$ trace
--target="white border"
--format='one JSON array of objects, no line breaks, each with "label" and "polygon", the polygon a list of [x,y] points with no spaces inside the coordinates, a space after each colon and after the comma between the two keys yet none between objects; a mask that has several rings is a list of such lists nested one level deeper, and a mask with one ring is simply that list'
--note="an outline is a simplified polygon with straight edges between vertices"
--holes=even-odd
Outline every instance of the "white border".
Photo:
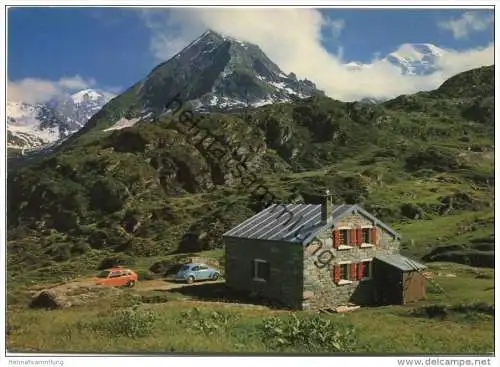
[{"label": "white border", "polygon": [[[342,8],[404,8],[465,9],[482,8],[493,9],[493,1],[471,1],[460,0],[439,2],[426,0],[404,2],[400,0],[371,1],[367,0],[363,1],[351,0],[352,1],[336,2],[335,7]],[[236,364],[242,367],[254,367],[255,363],[267,365],[275,365],[277,361],[292,365],[302,366],[305,364],[332,363],[331,357],[305,357],[298,359],[287,357],[260,357],[258,361],[247,357],[235,357],[217,358],[199,357],[194,361],[189,358],[176,358],[174,362],[176,366],[192,366],[193,362],[206,365],[229,366]],[[55,357],[71,367],[87,366],[91,363],[96,366],[106,366],[113,365],[134,366],[141,362],[137,356],[124,357],[120,355],[90,355],[82,356],[66,354],[47,354],[31,354],[29,358],[23,358],[23,360],[33,360],[37,357]],[[133,1],[129,0],[113,1],[68,1],[64,0],[48,2],[42,1],[13,0],[9,1],[0,0],[1,5],[28,6],[32,5],[37,6],[47,5],[58,6],[140,6],[151,5],[160,6],[165,4],[157,1]],[[398,366],[397,357],[379,357],[375,358],[357,357],[340,357],[335,357],[335,364],[341,365],[346,364],[353,366],[364,366],[368,363],[374,367],[381,366]],[[332,7],[329,1],[303,1],[289,0],[286,5],[278,1],[253,0],[251,4],[256,5],[317,7]],[[221,0],[214,2],[208,1],[182,1],[182,6],[204,4],[201,6],[216,5],[228,6],[235,5],[249,6],[248,1],[228,0]],[[425,356],[416,358],[404,357],[399,359],[412,360],[419,360],[422,365],[430,365],[430,361],[438,362],[434,365],[439,365],[439,359],[443,362],[444,358]],[[0,78],[4,86],[1,90],[1,97],[0,112],[5,122],[5,95],[6,75],[2,72]],[[1,295],[3,299],[1,317],[5,324],[5,272],[0,272]],[[149,366],[164,366],[167,362],[164,357],[149,356],[145,360]],[[449,357],[455,360],[483,360],[489,363],[481,365],[496,365],[494,356],[490,358],[480,357]],[[0,229],[2,236],[4,270],[5,268],[5,238],[6,220],[4,215]],[[1,49],[6,50],[5,25],[1,25]],[[6,182],[5,161],[1,169],[1,183]],[[495,323],[495,348],[498,344],[499,336],[498,323]],[[5,209],[5,186],[0,201],[1,206]],[[5,335],[2,331],[0,343],[4,352],[5,344]],[[6,138],[5,125],[0,131],[4,143]],[[6,20],[6,14],[4,6],[0,8],[2,19]],[[8,365],[1,352],[0,365]],[[498,218],[500,214],[499,207],[495,203],[495,214]],[[495,171],[500,168],[499,160],[495,158]],[[9,353],[10,360],[19,360],[12,357],[21,355]],[[497,68],[495,71],[496,87],[499,79]],[[2,59],[2,70],[6,68],[6,59]],[[498,267],[499,256],[495,256],[495,266]],[[0,149],[5,158],[5,144]],[[499,183],[496,179],[495,188],[497,192]],[[499,292],[495,292],[495,304],[497,300]],[[499,138],[497,134],[495,141],[496,146]],[[499,110],[495,107],[495,118]],[[498,36],[496,27],[494,36]],[[111,361],[105,357],[113,357]],[[494,231],[498,229],[497,223]]]}]

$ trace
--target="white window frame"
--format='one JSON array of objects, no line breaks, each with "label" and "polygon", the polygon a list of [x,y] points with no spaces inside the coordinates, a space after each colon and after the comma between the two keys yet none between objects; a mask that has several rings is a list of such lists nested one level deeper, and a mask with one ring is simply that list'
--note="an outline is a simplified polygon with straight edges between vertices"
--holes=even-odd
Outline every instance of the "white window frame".
[{"label": "white window frame", "polygon": [[371,280],[373,276],[372,272],[373,270],[373,258],[369,259],[364,259],[360,260],[360,263],[364,263],[368,262],[369,264],[368,273],[368,277],[364,277],[359,281],[364,281]]},{"label": "white window frame", "polygon": [[269,262],[265,260],[261,259],[255,259],[253,260],[254,270],[254,274],[255,274],[253,278],[254,281],[265,282],[269,281],[268,280],[258,277],[258,264],[269,264]]}]

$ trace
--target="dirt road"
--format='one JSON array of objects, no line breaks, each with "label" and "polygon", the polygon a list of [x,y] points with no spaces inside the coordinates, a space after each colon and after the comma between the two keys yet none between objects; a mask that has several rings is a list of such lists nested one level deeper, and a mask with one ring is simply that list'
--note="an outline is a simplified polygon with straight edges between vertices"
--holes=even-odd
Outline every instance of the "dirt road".
[{"label": "dirt road", "polygon": [[149,280],[137,281],[135,289],[138,291],[166,290],[168,290],[177,288],[181,288],[189,286],[197,286],[209,284],[213,284],[224,283],[224,280],[196,282],[192,284],[189,284],[181,282],[175,282],[164,279],[159,279],[155,280]]}]

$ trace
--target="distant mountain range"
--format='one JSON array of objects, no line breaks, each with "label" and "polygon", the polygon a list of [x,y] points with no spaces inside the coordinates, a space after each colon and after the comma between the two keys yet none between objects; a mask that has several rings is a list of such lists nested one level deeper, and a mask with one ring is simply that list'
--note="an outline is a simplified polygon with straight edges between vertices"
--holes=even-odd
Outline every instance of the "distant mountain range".
[{"label": "distant mountain range", "polygon": [[91,89],[85,89],[74,94],[66,96],[61,96],[46,103],[31,104],[20,101],[7,101],[6,107],[7,115],[7,142],[9,148],[30,149],[44,146],[55,142],[68,136],[77,131],[97,112],[109,101],[111,97],[108,93],[104,93]]},{"label": "distant mountain range", "polygon": [[[400,68],[403,75],[416,75],[418,76],[431,74],[436,71],[439,58],[443,56],[446,51],[432,44],[426,43],[416,43],[412,44],[409,43],[401,45],[396,51],[390,53],[379,61],[384,61]],[[371,64],[365,64],[357,62],[351,62],[344,65],[350,70],[357,71],[372,67]]]},{"label": "distant mountain range", "polygon": [[[294,73],[286,74],[262,52],[258,46],[216,33],[208,30],[172,58],[154,68],[148,76],[134,85],[110,103],[111,95],[94,90],[87,89],[66,97],[61,97],[44,104],[31,104],[8,101],[7,106],[7,126],[8,148],[35,148],[55,143],[79,130],[90,120],[87,130],[99,125],[108,130],[115,130],[130,126],[151,115],[165,113],[165,104],[179,94],[181,101],[189,103],[194,110],[201,112],[218,112],[292,101],[313,96],[325,96],[324,92],[317,89],[314,83],[308,80],[299,80]],[[404,44],[381,60],[399,67],[403,75],[427,75],[436,71],[439,58],[446,52],[433,44]],[[350,70],[359,71],[371,67],[371,64],[351,62],[344,65]],[[360,102],[367,104],[376,104],[384,101],[376,98],[364,98]],[[105,106],[104,112],[91,118]]]}]

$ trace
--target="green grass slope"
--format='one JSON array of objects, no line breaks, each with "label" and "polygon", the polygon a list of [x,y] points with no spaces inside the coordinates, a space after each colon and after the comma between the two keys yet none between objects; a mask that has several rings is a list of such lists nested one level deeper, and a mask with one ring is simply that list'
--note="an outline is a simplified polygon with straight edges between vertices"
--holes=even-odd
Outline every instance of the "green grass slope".
[{"label": "green grass slope", "polygon": [[200,145],[204,133],[192,136],[174,115],[153,123],[140,123],[130,128],[105,133],[97,126],[106,126],[134,102],[135,86],[112,102],[79,134],[49,155],[9,165],[8,180],[8,237],[7,252],[9,275],[18,278],[60,272],[97,263],[103,257],[117,254],[136,258],[167,255],[177,251],[198,251],[220,248],[222,233],[262,208],[264,204],[234,170],[239,160],[244,159],[250,171],[255,173],[277,198],[284,201],[305,201],[328,188],[334,193],[336,202],[358,203],[397,229],[404,237],[403,250],[408,254],[431,261],[448,260],[490,267],[493,252],[494,118],[494,67],[486,67],[465,72],[452,78],[435,91],[403,96],[379,105],[340,102],[324,97],[316,97],[303,101],[265,106],[242,113],[202,115],[199,126],[225,139],[225,147],[238,153],[230,159],[214,157],[206,142]]},{"label": "green grass slope", "polygon": [[[297,312],[271,309],[265,306],[228,302],[222,297],[208,300],[190,295],[180,289],[162,290],[126,289],[117,297],[103,297],[97,303],[56,310],[36,310],[28,308],[20,302],[11,302],[7,308],[6,347],[9,352],[82,353],[144,352],[227,353],[315,353],[396,354],[400,355],[417,354],[492,354],[494,349],[493,270],[485,269],[480,272],[465,265],[437,263],[430,267],[446,294],[438,293],[429,288],[427,300],[403,306],[365,307],[349,313],[313,315],[307,311]],[[186,288],[214,288],[215,283],[190,286]]]}]

